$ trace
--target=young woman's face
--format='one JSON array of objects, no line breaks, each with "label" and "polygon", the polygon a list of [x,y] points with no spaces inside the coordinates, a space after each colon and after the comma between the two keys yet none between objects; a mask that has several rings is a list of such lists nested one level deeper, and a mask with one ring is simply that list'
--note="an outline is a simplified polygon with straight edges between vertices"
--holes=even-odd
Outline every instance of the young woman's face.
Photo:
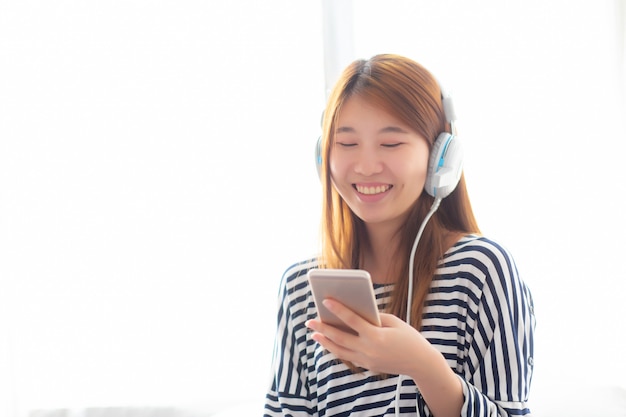
[{"label": "young woman's face", "polygon": [[369,225],[386,223],[400,228],[406,217],[410,208],[420,196],[424,187],[429,156],[429,147],[425,138],[413,131],[401,121],[384,111],[370,105],[363,99],[354,95],[344,103],[339,113],[333,142],[331,146],[329,163],[332,182],[338,192],[356,215]]}]

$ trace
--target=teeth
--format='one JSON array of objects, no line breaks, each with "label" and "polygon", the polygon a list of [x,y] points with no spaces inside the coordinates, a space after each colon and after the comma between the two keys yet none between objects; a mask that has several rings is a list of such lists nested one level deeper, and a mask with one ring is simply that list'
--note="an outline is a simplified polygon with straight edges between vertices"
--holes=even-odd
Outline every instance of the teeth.
[{"label": "teeth", "polygon": [[356,188],[358,192],[363,194],[370,195],[382,193],[386,191],[390,188],[390,185],[379,186],[373,187],[368,187],[364,186],[356,185]]}]

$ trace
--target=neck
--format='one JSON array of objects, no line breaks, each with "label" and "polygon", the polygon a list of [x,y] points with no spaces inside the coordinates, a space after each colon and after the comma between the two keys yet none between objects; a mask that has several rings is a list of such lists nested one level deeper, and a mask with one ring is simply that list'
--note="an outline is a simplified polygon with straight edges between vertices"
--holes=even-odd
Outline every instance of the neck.
[{"label": "neck", "polygon": [[368,236],[368,243],[363,249],[361,267],[370,273],[373,282],[381,284],[393,283],[397,277],[392,275],[394,262],[398,250],[399,242],[399,236],[397,229],[388,227],[369,225],[366,228]]},{"label": "neck", "polygon": [[[361,268],[367,270],[370,274],[374,283],[383,284],[388,284],[395,283],[397,278],[393,267],[397,265],[397,254],[399,249],[400,237],[399,231],[395,228],[382,225],[366,225],[368,240],[362,251],[361,258]],[[443,251],[445,252],[463,237],[466,233],[458,232],[444,231],[443,236]]]}]

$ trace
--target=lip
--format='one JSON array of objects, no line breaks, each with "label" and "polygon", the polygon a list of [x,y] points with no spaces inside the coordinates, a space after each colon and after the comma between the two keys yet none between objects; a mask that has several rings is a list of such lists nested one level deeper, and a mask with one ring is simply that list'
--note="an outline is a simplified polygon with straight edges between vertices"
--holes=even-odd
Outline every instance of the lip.
[{"label": "lip", "polygon": [[[393,185],[386,183],[356,183],[351,185],[352,186],[360,200],[367,203],[374,203],[379,201],[385,198],[390,192],[393,188]],[[369,191],[374,193],[367,193],[361,192],[365,189]]]}]

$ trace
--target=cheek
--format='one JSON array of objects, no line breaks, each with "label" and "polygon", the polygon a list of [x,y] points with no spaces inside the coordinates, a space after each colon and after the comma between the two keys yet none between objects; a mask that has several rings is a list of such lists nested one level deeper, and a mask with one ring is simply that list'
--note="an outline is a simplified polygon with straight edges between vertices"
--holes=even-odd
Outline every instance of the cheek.
[{"label": "cheek", "polygon": [[332,178],[330,179],[335,178],[341,175],[345,169],[341,162],[336,159],[338,158],[334,158],[331,153],[328,165],[329,173],[331,177]]},{"label": "cheek", "polygon": [[334,158],[330,157],[328,163],[328,173],[330,181],[330,185],[337,191],[338,191],[338,187],[336,181],[337,179],[341,177],[340,168],[340,167],[337,163],[337,162]]},{"label": "cheek", "polygon": [[425,152],[421,152],[416,159],[415,168],[416,174],[419,179],[425,180],[428,172],[428,168],[429,158],[428,150],[426,148]]},{"label": "cheek", "polygon": [[404,180],[404,190],[409,193],[412,199],[417,198],[421,195],[426,183],[427,169],[426,169],[420,165],[411,167],[405,171],[403,176]]},{"label": "cheek", "polygon": [[404,161],[404,163],[399,163],[395,166],[401,169],[401,176],[405,178],[410,182],[415,181],[415,182],[424,183],[427,175],[428,169],[428,160],[424,160],[423,156],[420,156],[420,158],[411,159],[408,161]]}]

